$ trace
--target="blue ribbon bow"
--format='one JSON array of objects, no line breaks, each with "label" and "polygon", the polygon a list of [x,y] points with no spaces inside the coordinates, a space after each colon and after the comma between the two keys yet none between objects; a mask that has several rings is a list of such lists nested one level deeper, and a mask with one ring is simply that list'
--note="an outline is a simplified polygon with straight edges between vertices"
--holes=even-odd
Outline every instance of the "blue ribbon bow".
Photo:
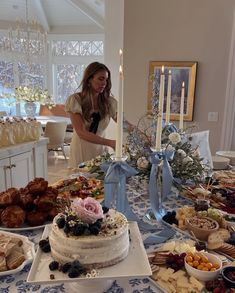
[{"label": "blue ribbon bow", "polygon": [[162,160],[162,154],[159,152],[154,152],[150,155],[149,159],[151,164],[152,164],[151,169],[149,183],[149,197],[152,210],[156,219],[159,217],[160,207],[160,201],[157,182],[157,177],[158,169],[159,165]]},{"label": "blue ribbon bow", "polygon": [[162,200],[163,200],[170,194],[173,180],[173,176],[171,168],[169,162],[170,161],[172,160],[174,155],[174,151],[171,151],[165,150],[162,155],[163,156],[163,160],[162,177],[162,185],[163,183],[162,190]]},{"label": "blue ribbon bow", "polygon": [[118,211],[123,213],[129,219],[133,220],[132,213],[133,213],[130,207],[126,194],[126,178],[132,176],[136,175],[138,172],[134,168],[130,166],[124,161],[115,161],[103,164],[101,167],[106,173],[104,182],[105,184],[104,188],[105,194],[105,200],[104,205],[110,208],[115,201],[115,207]]},{"label": "blue ribbon bow", "polygon": [[126,195],[126,177],[135,176],[138,172],[134,168],[130,166],[124,161],[115,161],[111,162],[105,163],[100,167],[106,174],[104,182],[104,188],[105,198],[104,205],[109,208],[112,207],[112,203],[115,203],[116,207],[115,208],[126,216],[129,221],[136,221],[140,229],[146,231],[152,231],[156,229],[156,227],[139,219],[136,215],[132,210],[129,204],[128,199]]}]

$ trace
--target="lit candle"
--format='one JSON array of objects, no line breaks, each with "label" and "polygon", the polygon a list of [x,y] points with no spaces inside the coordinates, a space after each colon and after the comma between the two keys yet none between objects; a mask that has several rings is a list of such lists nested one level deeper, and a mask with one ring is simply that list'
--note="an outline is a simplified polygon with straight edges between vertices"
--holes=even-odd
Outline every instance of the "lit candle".
[{"label": "lit candle", "polygon": [[185,92],[184,81],[182,84],[181,94],[181,98],[180,111],[180,118],[179,125],[179,129],[183,129],[183,125],[184,111],[184,100]]},{"label": "lit candle", "polygon": [[168,80],[168,85],[167,94],[166,109],[166,113],[165,120],[166,124],[169,124],[170,120],[170,112],[171,96],[171,89],[172,77],[171,72],[169,69]]},{"label": "lit candle", "polygon": [[[116,146],[116,158],[117,160],[121,160],[122,156],[122,152],[123,136],[123,70],[122,65],[120,65],[119,70],[119,97],[117,113],[117,127]],[[120,49],[120,59],[121,57],[122,52]]]},{"label": "lit candle", "polygon": [[164,70],[164,66],[162,66],[162,68],[160,80],[160,91],[159,96],[158,113],[157,123],[156,140],[156,151],[160,151],[161,149],[161,144],[162,126],[162,119],[163,109],[164,91],[164,87],[165,79]]}]

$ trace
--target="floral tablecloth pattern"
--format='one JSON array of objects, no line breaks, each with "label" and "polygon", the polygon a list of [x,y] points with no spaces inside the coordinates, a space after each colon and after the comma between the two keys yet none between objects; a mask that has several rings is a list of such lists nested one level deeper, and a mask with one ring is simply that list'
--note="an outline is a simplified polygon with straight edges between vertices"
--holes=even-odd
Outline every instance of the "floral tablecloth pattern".
[{"label": "floral tablecloth pattern", "polygon": [[[55,285],[45,284],[31,284],[26,282],[28,272],[30,271],[31,264],[27,264],[23,270],[13,275],[9,275],[0,277],[0,293],[26,293],[30,292],[53,293],[59,293],[61,292],[70,293],[64,284],[59,283]],[[138,216],[144,220],[145,213],[150,209],[150,205],[148,197],[148,186],[146,181],[137,176],[136,177],[130,178],[126,186],[128,198],[133,210]],[[127,279],[122,279],[114,280],[111,287],[104,293],[152,293],[163,292],[148,278],[133,278]],[[192,205],[192,202],[177,196],[177,192],[173,192],[164,204],[164,208],[167,210],[175,209],[184,205]],[[39,241],[43,232],[43,228],[38,230],[22,231],[21,234],[28,237],[32,241],[35,243],[35,248],[37,249]],[[164,228],[164,224],[161,222],[154,221],[154,227],[159,230]],[[175,239],[182,239],[188,236],[177,232],[174,236]],[[149,232],[141,231],[144,240]],[[151,247],[146,246],[147,250],[151,249],[152,250],[159,245],[149,246]],[[93,292],[97,293],[101,292]]]}]

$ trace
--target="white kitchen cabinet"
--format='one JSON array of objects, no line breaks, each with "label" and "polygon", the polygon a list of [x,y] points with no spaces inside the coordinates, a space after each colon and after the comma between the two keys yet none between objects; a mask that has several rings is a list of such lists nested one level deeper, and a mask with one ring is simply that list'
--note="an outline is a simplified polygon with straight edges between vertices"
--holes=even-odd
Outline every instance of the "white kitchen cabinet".
[{"label": "white kitchen cabinet", "polygon": [[31,150],[30,152],[26,152],[10,158],[10,162],[12,167],[10,170],[11,170],[11,186],[16,188],[25,187],[29,181],[30,181],[34,178],[33,169],[33,153]]},{"label": "white kitchen cabinet", "polygon": [[41,146],[38,146],[33,149],[34,157],[34,173],[35,177],[41,177],[47,180],[48,176],[48,168],[47,157],[48,153],[47,146],[43,145],[39,145]]},{"label": "white kitchen cabinet", "polygon": [[36,142],[31,142],[20,144],[5,148],[0,148],[0,191],[5,191],[7,188],[14,187],[18,188],[27,186],[27,183],[36,177],[42,177],[47,179],[48,175],[47,164],[47,147],[48,139],[43,138]]},{"label": "white kitchen cabinet", "polygon": [[0,160],[0,192],[5,190],[7,188],[5,187],[11,186],[11,180],[10,171],[10,167],[9,158],[5,158]]}]

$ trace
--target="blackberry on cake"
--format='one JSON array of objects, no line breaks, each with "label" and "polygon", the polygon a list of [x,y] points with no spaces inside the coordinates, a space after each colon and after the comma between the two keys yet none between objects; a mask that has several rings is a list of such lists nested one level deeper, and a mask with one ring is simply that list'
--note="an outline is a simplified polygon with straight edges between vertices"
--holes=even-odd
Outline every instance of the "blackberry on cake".
[{"label": "blackberry on cake", "polygon": [[49,269],[52,271],[58,270],[59,268],[59,263],[56,261],[52,261],[49,265]]},{"label": "blackberry on cake", "polygon": [[66,264],[62,265],[62,269],[61,269],[63,273],[67,273],[71,267],[72,266],[70,262],[68,263],[64,263]]},{"label": "blackberry on cake", "polygon": [[49,244],[49,239],[47,238],[48,239],[43,239],[39,241],[39,246],[43,252],[47,253],[51,251],[50,242]]}]

